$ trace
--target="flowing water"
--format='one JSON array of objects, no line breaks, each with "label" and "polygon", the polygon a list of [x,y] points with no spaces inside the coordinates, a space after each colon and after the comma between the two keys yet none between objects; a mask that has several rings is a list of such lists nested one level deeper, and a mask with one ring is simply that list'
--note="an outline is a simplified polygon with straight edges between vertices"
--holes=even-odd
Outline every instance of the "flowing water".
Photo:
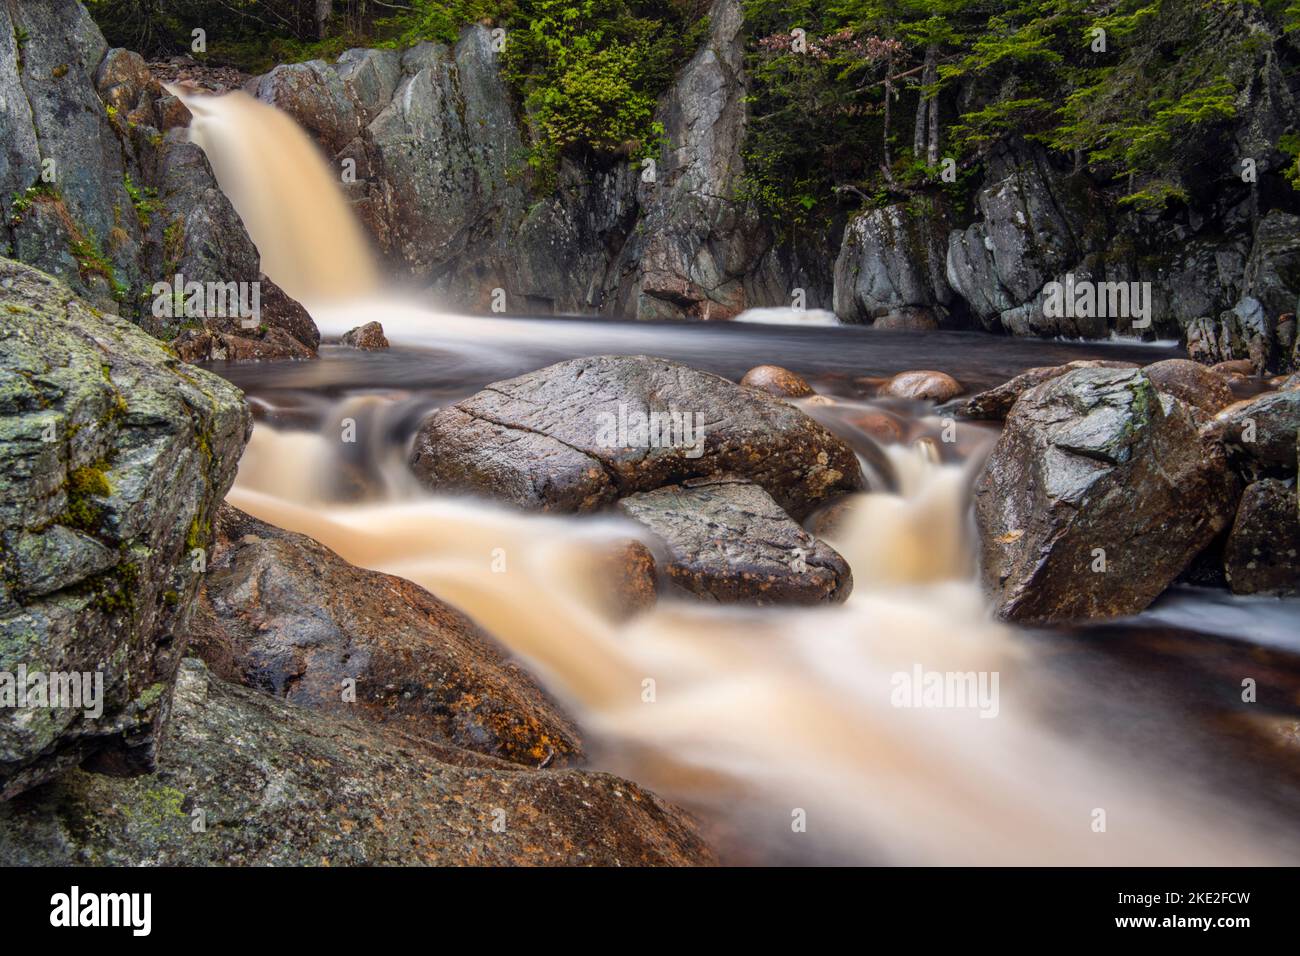
[{"label": "flowing water", "polygon": [[[1300,861],[1295,823],[1300,777],[1238,694],[1242,676],[1285,688],[1262,714],[1284,725],[1300,712],[1296,601],[1244,602],[1182,590],[1138,620],[1079,630],[1023,631],[992,621],[976,581],[968,509],[968,486],[997,432],[975,424],[960,424],[954,442],[939,441],[945,422],[927,403],[871,400],[871,379],[908,368],[943,368],[974,388],[1000,381],[1024,368],[1093,355],[1154,360],[1171,354],[1161,348],[1019,341],[969,333],[881,333],[838,326],[769,311],[755,324],[653,324],[584,319],[472,318],[376,294],[368,258],[344,229],[338,245],[322,250],[347,207],[289,189],[279,166],[257,170],[270,183],[249,184],[256,144],[273,135],[290,156],[312,148],[295,128],[228,97],[208,102],[201,141],[231,197],[256,196],[278,215],[245,216],[273,280],[283,262],[326,336],[378,319],[397,348],[374,355],[324,346],[320,362],[217,367],[249,393],[258,421],[229,501],[266,521],[313,536],[353,563],[407,577],[463,610],[524,662],[583,725],[596,767],[614,770],[697,812],[726,860],[738,862],[1024,863],[1270,863]],[[423,415],[488,383],[571,356],[610,353],[663,354],[734,378],[754,364],[775,362],[807,374],[821,395],[799,403],[857,449],[871,484],[824,532],[853,569],[854,592],[842,607],[742,610],[668,598],[630,620],[610,610],[600,543],[639,532],[616,519],[524,515],[481,501],[428,495],[405,469],[405,452]],[[992,694],[975,707],[906,707],[897,688],[918,671],[983,675]],[[1201,607],[1236,623],[1197,627]],[[354,423],[356,442],[342,441],[344,419]]]}]

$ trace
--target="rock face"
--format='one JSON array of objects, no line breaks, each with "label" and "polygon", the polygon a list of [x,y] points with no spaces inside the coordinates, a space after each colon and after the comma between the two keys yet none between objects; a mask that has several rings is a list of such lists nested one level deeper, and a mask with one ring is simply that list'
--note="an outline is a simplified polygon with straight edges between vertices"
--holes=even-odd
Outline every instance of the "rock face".
[{"label": "rock face", "polygon": [[941,210],[931,205],[898,205],[866,211],[847,224],[834,271],[834,310],[842,321],[913,327],[928,320],[931,327],[937,327],[956,297],[946,278],[946,257],[950,224]]},{"label": "rock face", "polygon": [[1136,370],[1077,369],[1025,392],[1011,410],[1001,437],[975,487],[976,517],[980,535],[983,578],[1001,617],[1031,623],[1114,617],[1136,612],[1147,606],[1231,520],[1238,485],[1218,444],[1200,441],[1193,413],[1175,399],[1159,395],[1145,375]]},{"label": "rock face", "polygon": [[714,862],[689,818],[635,785],[607,774],[571,770],[537,771],[332,715],[310,711],[216,679],[200,662],[188,658],[181,667],[158,772],[133,779],[115,779],[78,772],[0,805],[0,863],[7,865],[688,865]]},{"label": "rock face", "polygon": [[0,446],[0,478],[5,490],[0,518],[0,672],[101,673],[103,713],[90,718],[82,707],[56,710],[0,708],[0,795],[6,797],[92,757],[102,769],[125,773],[152,765],[157,730],[188,635],[188,612],[199,583],[192,550],[208,546],[213,515],[230,484],[251,423],[240,392],[220,379],[180,363],[133,324],[89,309],[63,284],[29,267],[0,259],[0,394],[4,434]]},{"label": "rock face", "polygon": [[[226,505],[216,521],[216,539],[193,627],[192,653],[204,659],[219,677],[286,699],[299,706],[390,726],[415,736],[529,765],[560,765],[581,752],[577,732],[524,671],[506,659],[495,643],[463,616],[421,588],[400,578],[356,568],[310,538],[272,527]],[[355,701],[344,700],[347,680],[354,681]]]},{"label": "rock face", "polygon": [[852,587],[851,571],[840,554],[799,527],[759,486],[747,481],[725,477],[695,480],[625,497],[618,503],[621,511],[646,526],[666,544],[670,558],[666,570],[672,583],[699,596],[725,603],[778,604],[838,603],[847,599]]},{"label": "rock face", "polygon": [[671,361],[643,356],[599,356],[563,362],[489,387],[465,400],[436,412],[420,427],[411,452],[411,465],[418,478],[433,491],[473,493],[498,498],[527,509],[573,512],[591,512],[627,495],[694,478],[731,474],[747,478],[764,488],[787,512],[800,519],[822,500],[863,487],[861,470],[850,448],[803,412],[761,391]]},{"label": "rock face", "polygon": [[1297,513],[1297,499],[1295,485],[1275,479],[1267,479],[1250,484],[1242,495],[1234,522],[1224,547],[1223,564],[1225,577],[1233,593],[1244,594],[1262,593],[1293,594],[1300,591],[1300,517]]}]

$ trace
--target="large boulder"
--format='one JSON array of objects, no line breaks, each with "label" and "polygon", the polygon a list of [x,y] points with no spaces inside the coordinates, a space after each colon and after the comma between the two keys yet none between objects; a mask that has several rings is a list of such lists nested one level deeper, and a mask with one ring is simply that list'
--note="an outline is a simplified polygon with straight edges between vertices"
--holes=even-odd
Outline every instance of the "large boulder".
[{"label": "large boulder", "polygon": [[187,658],[181,668],[158,772],[134,779],[114,779],[75,772],[0,806],[0,864],[130,866],[186,865],[694,865],[714,862],[690,818],[638,786],[608,774],[570,770],[535,770],[335,715],[314,712],[215,678],[201,662]]},{"label": "large boulder", "polygon": [[1295,485],[1275,479],[1264,479],[1248,486],[1242,495],[1233,524],[1224,546],[1223,557],[1224,576],[1233,592],[1240,594],[1262,593],[1293,594],[1300,591],[1300,518],[1297,514],[1297,497]]},{"label": "large boulder", "polygon": [[840,554],[799,527],[761,487],[745,480],[724,477],[694,480],[626,497],[619,502],[620,511],[644,525],[666,544],[669,556],[666,572],[673,583],[695,595],[725,603],[776,604],[838,603],[847,599],[852,587],[851,571]]},{"label": "large boulder", "polygon": [[1225,378],[1196,362],[1185,359],[1168,359],[1145,366],[1142,371],[1158,391],[1170,395],[1208,415],[1213,415],[1235,401],[1235,397]]},{"label": "large boulder", "polygon": [[1000,616],[1020,622],[1049,622],[1115,617],[1143,610],[1231,520],[1238,486],[1219,444],[1200,440],[1195,414],[1178,400],[1160,394],[1140,370],[1087,368],[1074,370],[1025,392],[1012,408],[1001,437],[975,487],[975,510],[980,535],[983,578]]},{"label": "large boulder", "polygon": [[905,316],[910,324],[916,324],[920,311],[936,325],[955,297],[945,274],[949,224],[941,210],[920,204],[900,204],[863,211],[846,226],[834,270],[834,312],[843,322],[869,323]]},{"label": "large boulder", "polygon": [[417,585],[393,576],[355,567],[310,538],[273,527],[225,505],[216,520],[216,539],[193,625],[192,653],[204,659],[219,677],[252,687],[310,709],[354,716],[424,738],[530,765],[560,765],[579,753],[578,733],[528,675],[467,619]]},{"label": "large boulder", "polygon": [[123,773],[148,768],[153,761],[157,730],[188,635],[189,613],[203,563],[194,550],[208,547],[212,518],[231,482],[252,421],[239,391],[220,379],[181,363],[134,325],[86,306],[65,285],[29,267],[0,259],[0,482],[4,489],[0,513],[0,673],[89,674],[103,683],[102,713],[89,717],[86,708],[0,708],[0,796],[8,796],[92,757],[100,768]]},{"label": "large boulder", "polygon": [[1135,368],[1134,362],[1099,360],[1077,360],[1064,365],[1031,368],[998,386],[981,392],[962,402],[953,406],[955,413],[963,417],[978,420],[1003,420],[1021,395],[1044,382],[1060,377],[1077,368]]},{"label": "large boulder", "polygon": [[624,496],[695,478],[731,474],[750,479],[765,489],[786,511],[800,519],[821,501],[862,487],[862,475],[853,450],[802,411],[766,393],[672,361],[644,356],[598,356],[567,361],[497,384],[428,417],[415,438],[410,461],[417,478],[434,491],[472,493],[501,499],[527,509],[573,512],[595,511]]}]

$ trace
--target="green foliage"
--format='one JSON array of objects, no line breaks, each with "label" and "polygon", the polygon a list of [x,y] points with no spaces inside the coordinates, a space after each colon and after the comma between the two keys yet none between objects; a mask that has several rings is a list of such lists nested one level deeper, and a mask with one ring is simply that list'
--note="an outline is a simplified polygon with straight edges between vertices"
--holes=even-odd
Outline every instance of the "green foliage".
[{"label": "green foliage", "polygon": [[503,55],[505,75],[521,99],[532,137],[528,161],[544,187],[551,181],[561,154],[585,150],[604,155],[619,153],[638,159],[658,150],[663,130],[652,120],[656,102],[676,71],[698,44],[708,22],[690,18],[685,8],[660,0],[635,3],[616,0],[519,0]]},{"label": "green foliage", "polygon": [[135,210],[141,226],[147,230],[150,225],[153,214],[157,212],[160,207],[156,188],[148,187],[140,187],[134,183],[129,173],[124,175],[124,186]]}]

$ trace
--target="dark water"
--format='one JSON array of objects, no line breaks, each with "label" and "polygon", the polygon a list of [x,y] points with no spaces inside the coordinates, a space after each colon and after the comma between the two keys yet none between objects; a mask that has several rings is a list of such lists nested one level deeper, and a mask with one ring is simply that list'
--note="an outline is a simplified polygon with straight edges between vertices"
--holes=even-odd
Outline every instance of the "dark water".
[{"label": "dark water", "polygon": [[[252,394],[268,389],[302,389],[337,395],[358,389],[393,388],[423,391],[440,398],[465,396],[486,384],[571,358],[603,354],[648,354],[675,360],[735,379],[757,364],[777,364],[799,373],[833,393],[852,394],[856,378],[886,376],[913,368],[947,371],[973,391],[993,386],[1030,367],[1101,358],[1148,363],[1183,355],[1181,348],[1127,343],[1074,343],[1006,337],[976,332],[929,331],[925,332],[881,331],[859,326],[784,326],[741,323],[689,323],[570,319],[516,319],[485,317],[457,320],[459,335],[441,338],[434,327],[418,338],[419,346],[406,345],[381,352],[359,353],[350,349],[322,348],[320,362],[217,365],[212,368]],[[476,340],[471,336],[474,322],[484,333]]]}]

